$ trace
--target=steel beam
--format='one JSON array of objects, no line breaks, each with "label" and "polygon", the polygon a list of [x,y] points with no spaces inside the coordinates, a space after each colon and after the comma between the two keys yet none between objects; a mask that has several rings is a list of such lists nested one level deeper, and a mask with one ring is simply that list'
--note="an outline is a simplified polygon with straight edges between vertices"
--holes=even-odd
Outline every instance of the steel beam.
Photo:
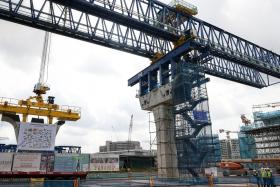
[{"label": "steel beam", "polygon": [[[203,68],[205,73],[218,77],[229,80],[244,84],[250,86],[258,88],[262,88],[268,86],[268,84],[263,78],[262,74],[255,70],[251,68],[237,64],[227,60],[211,56],[207,52],[205,55],[201,54],[200,58],[194,58],[196,59],[195,63],[200,63]],[[153,64],[138,73],[132,77],[128,81],[128,86],[133,86],[138,83],[146,79],[148,81],[150,76],[156,71],[159,73],[160,78],[157,82],[152,84],[148,82],[148,91],[152,90],[151,86],[154,85],[160,86],[166,84],[168,82],[163,82],[161,81],[167,77],[171,76],[172,72],[172,64],[174,64],[176,59],[180,58],[184,54],[196,48],[197,46],[193,41],[189,40],[182,45],[177,48],[173,50]]]},{"label": "steel beam", "polygon": [[[196,40],[197,44],[209,51],[212,56],[227,60],[233,64],[239,64],[247,67],[247,71],[258,71],[275,77],[280,78],[280,56],[270,51],[215,26],[199,19],[185,14],[167,5],[155,0],[95,0],[69,0],[65,1],[59,0],[0,0],[0,18],[32,27],[48,31],[115,49],[150,58],[154,53],[159,52],[166,54],[173,49],[173,42],[175,41],[188,30],[192,29],[196,30],[198,38]],[[232,76],[224,74],[223,78],[230,80],[236,81]],[[217,74],[210,72],[215,76]]]}]

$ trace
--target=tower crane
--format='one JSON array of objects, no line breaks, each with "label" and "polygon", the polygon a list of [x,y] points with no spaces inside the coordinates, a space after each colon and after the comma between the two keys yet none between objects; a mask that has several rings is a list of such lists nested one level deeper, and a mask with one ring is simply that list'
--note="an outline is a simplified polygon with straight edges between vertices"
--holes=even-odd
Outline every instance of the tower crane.
[{"label": "tower crane", "polygon": [[128,153],[130,149],[131,138],[133,125],[133,115],[132,113],[130,120],[129,128],[128,139],[128,144],[127,142],[128,148]]}]

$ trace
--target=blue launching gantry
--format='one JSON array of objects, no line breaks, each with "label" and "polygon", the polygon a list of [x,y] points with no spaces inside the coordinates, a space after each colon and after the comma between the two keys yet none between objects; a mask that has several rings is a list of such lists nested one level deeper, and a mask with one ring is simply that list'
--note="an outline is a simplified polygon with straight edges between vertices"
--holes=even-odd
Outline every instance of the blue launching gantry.
[{"label": "blue launching gantry", "polygon": [[[170,6],[156,0],[43,0],[0,0],[0,18],[17,23],[104,46],[152,59],[152,64],[128,80],[128,85],[133,86],[139,83],[140,88],[139,93],[142,108],[149,110],[158,105],[156,100],[148,100],[148,96],[156,96],[157,89],[161,91],[162,103],[169,107],[160,109],[172,112],[172,119],[175,126],[175,131],[167,127],[168,132],[163,133],[164,136],[174,137],[177,151],[176,155],[172,153],[171,157],[177,156],[179,170],[181,174],[197,176],[203,167],[208,167],[210,162],[208,158],[211,153],[211,121],[209,113],[206,84],[209,80],[206,74],[257,88],[263,88],[271,85],[271,77],[280,78],[280,56],[275,53],[193,16],[198,12],[196,8],[180,1],[176,1]],[[169,172],[169,168],[163,168],[163,175],[168,176],[165,172]],[[163,160],[167,158],[167,154],[159,159]],[[164,144],[159,150],[165,150]],[[158,114],[158,118],[163,117]],[[171,148],[173,143],[170,143]]]}]

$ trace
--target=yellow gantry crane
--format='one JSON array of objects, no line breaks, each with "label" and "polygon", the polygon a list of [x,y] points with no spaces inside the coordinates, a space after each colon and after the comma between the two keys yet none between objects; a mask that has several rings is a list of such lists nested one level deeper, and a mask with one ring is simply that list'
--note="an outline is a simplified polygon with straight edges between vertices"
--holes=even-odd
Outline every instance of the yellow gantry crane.
[{"label": "yellow gantry crane", "polygon": [[81,109],[78,107],[64,106],[60,106],[54,103],[54,96],[49,96],[47,100],[44,100],[43,94],[44,96],[48,90],[50,90],[45,81],[45,75],[48,65],[49,56],[51,39],[51,34],[48,32],[45,33],[44,42],[41,63],[39,78],[38,83],[34,87],[33,92],[37,95],[32,96],[25,100],[20,100],[8,98],[0,98],[0,114],[13,114],[22,115],[22,122],[28,122],[28,116],[38,116],[47,117],[48,121],[47,124],[53,124],[54,118],[60,121],[76,121],[80,119]]}]

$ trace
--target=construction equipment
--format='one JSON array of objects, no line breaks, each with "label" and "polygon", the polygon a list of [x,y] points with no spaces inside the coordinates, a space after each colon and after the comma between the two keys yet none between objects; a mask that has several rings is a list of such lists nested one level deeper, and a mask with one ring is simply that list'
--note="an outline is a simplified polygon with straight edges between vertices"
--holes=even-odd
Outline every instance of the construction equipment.
[{"label": "construction equipment", "polygon": [[131,178],[131,172],[130,174],[131,168],[131,164],[129,160],[129,155],[130,149],[131,145],[130,147],[131,139],[133,124],[133,115],[131,115],[129,127],[128,137],[127,146],[127,152],[128,152],[126,160],[126,168],[129,173],[127,174],[129,174],[128,178]]},{"label": "construction equipment", "polygon": [[218,168],[219,167],[222,169],[223,175],[224,176],[236,175],[237,176],[246,176],[248,174],[248,170],[244,168],[245,167],[241,164],[236,162],[232,162],[228,161],[229,162],[222,162],[218,164]]},{"label": "construction equipment", "polygon": [[198,14],[198,10],[197,7],[192,4],[182,0],[172,0],[174,1],[170,1],[172,2],[168,4],[173,7],[180,12],[191,15],[196,15]]},{"label": "construction equipment", "polygon": [[49,57],[50,53],[51,37],[51,33],[47,32],[45,34],[41,61],[41,65],[40,70],[38,83],[35,84],[33,92],[37,95],[36,96],[32,96],[25,100],[19,100],[7,98],[0,98],[0,113],[22,114],[22,122],[28,122],[28,115],[41,116],[45,116],[48,120],[47,124],[52,124],[54,118],[60,121],[75,121],[80,119],[80,107],[60,106],[54,103],[54,97],[49,95],[47,101],[44,100],[44,96],[48,90],[50,90],[49,86],[47,86],[46,82],[48,70]]},{"label": "construction equipment", "polygon": [[133,115],[131,115],[129,127],[128,140],[128,145],[127,143],[128,147],[127,149],[129,153],[130,147],[131,139],[133,124]]},{"label": "construction equipment", "polygon": [[246,126],[250,124],[251,124],[251,120],[248,119],[245,115],[246,114],[242,114],[241,117],[242,123]]},{"label": "construction equipment", "polygon": [[[41,60],[41,64],[39,78],[38,82],[34,87],[34,88],[33,92],[39,97],[40,97],[44,94],[46,94],[46,92],[50,90],[49,86],[46,85],[45,74],[47,70],[49,61],[50,50],[51,42],[51,33],[47,32],[45,32],[44,42],[42,54]],[[42,98],[39,99],[42,100]],[[52,103],[53,105],[53,102]]]}]

